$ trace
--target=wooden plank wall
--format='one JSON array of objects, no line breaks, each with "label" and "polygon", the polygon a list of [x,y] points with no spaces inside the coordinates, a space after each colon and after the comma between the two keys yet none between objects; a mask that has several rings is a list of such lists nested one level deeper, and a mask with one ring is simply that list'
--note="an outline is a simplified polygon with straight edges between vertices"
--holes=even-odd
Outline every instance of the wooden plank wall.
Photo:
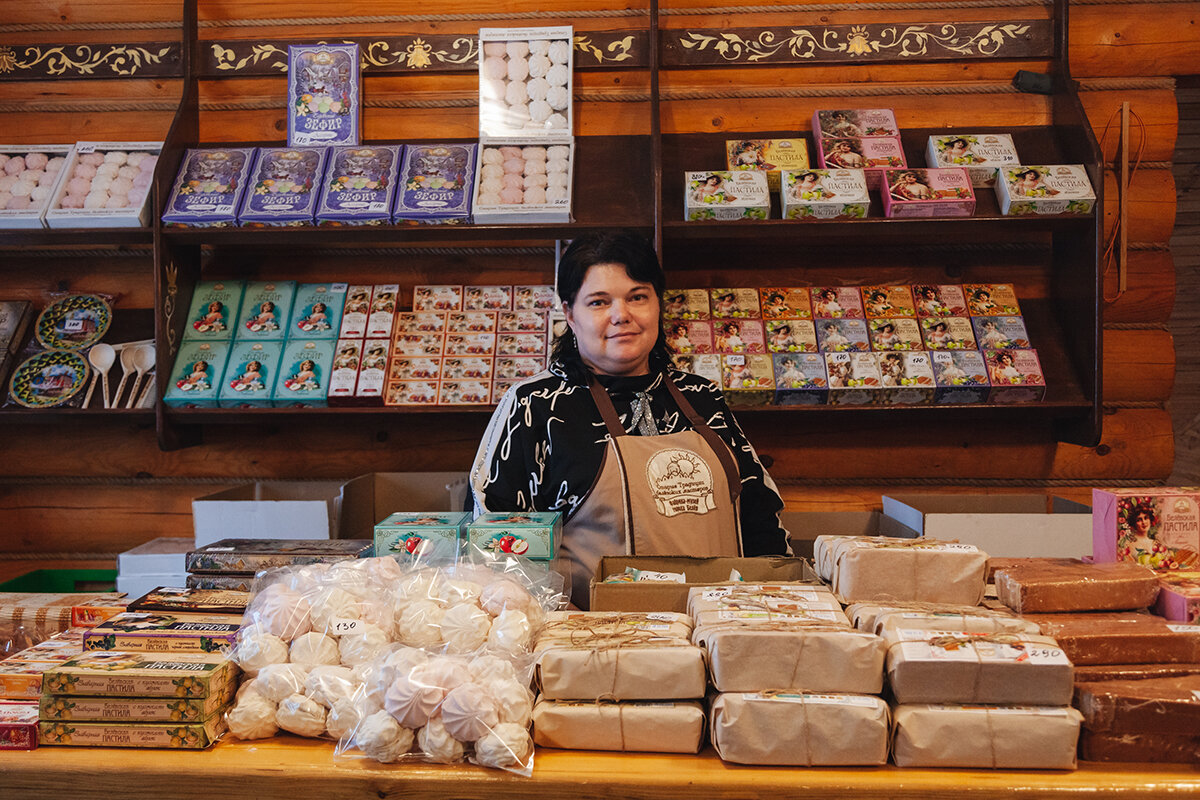
[{"label": "wooden plank wall", "polygon": [[[782,483],[790,509],[857,509],[878,507],[880,492],[915,483],[954,492],[1027,491],[1030,483],[1085,500],[1088,486],[1118,481],[1161,482],[1171,473],[1174,455],[1172,422],[1163,405],[1172,392],[1176,360],[1172,338],[1163,327],[1174,306],[1175,268],[1168,242],[1175,213],[1175,180],[1170,167],[1178,126],[1173,75],[1191,72],[1200,61],[1200,3],[1111,3],[1095,0],[1072,8],[1071,56],[1083,103],[1099,137],[1123,101],[1129,101],[1145,123],[1146,147],[1130,192],[1129,290],[1117,298],[1115,273],[1107,275],[1104,438],[1097,448],[1056,443],[1043,429],[994,430],[982,426],[913,431],[880,424],[844,432],[789,427],[780,435],[775,414],[743,420]],[[478,415],[403,416],[383,424],[212,426],[200,446],[162,453],[151,428],[123,423],[50,425],[7,423],[0,437],[0,557],[119,551],[158,535],[190,535],[190,499],[222,486],[250,479],[346,478],[373,470],[466,469],[486,419]],[[730,68],[667,72],[662,77],[664,131],[807,130],[812,108],[840,101],[896,107],[901,126],[1043,124],[1049,121],[1045,99],[1006,89],[1015,68],[1045,71],[1044,61],[931,65]],[[202,39],[330,38],[392,32],[472,34],[481,25],[574,23],[578,31],[631,28],[644,24],[645,5],[614,9],[612,0],[557,0],[553,17],[539,1],[442,3],[434,14],[397,22],[403,6],[381,0],[342,3],[222,0],[200,3]],[[0,139],[27,143],[91,139],[162,139],[166,134],[180,90],[178,79],[0,81],[0,109],[21,125],[8,125]],[[53,43],[163,41],[178,37],[178,6],[149,0],[69,0],[56,4],[4,2],[0,50]],[[368,84],[367,138],[472,137],[476,130],[473,74],[373,76]],[[39,298],[52,288],[113,291],[121,310],[152,305],[151,263],[148,254],[47,256],[3,253],[7,296]],[[671,0],[662,19],[665,27],[737,27],[798,24],[798,20],[847,25],[866,21],[995,18],[997,10],[924,8],[918,0],[895,0],[894,11],[817,5],[807,15],[767,2],[748,15],[699,0]],[[202,138],[212,141],[281,140],[283,78],[250,78],[202,84]],[[576,73],[577,134],[646,133],[650,122],[646,71],[616,69]],[[507,260],[445,255],[427,264],[378,253],[355,256],[354,277],[400,275],[411,284],[433,275],[490,281],[549,279],[553,257],[546,249]],[[304,266],[294,253],[230,256],[229,269],[328,273],[328,266]],[[1001,5],[1005,19],[1046,18],[1050,11],[1039,3]],[[1117,213],[1115,183],[1109,175],[1104,222],[1110,232]],[[1025,292],[1045,292],[1034,273],[1019,273]],[[1111,130],[1103,141],[1107,157],[1115,154],[1118,140]]]},{"label": "wooden plank wall", "polygon": [[[1177,263],[1178,288],[1175,308],[1168,329],[1188,342],[1200,327],[1200,75],[1191,75],[1178,81],[1179,134],[1172,167],[1177,185],[1178,203],[1176,228],[1170,242],[1172,253]],[[1177,485],[1194,485],[1200,481],[1200,348],[1184,347],[1178,352],[1176,387],[1169,404],[1176,432],[1176,460],[1170,481]]]}]

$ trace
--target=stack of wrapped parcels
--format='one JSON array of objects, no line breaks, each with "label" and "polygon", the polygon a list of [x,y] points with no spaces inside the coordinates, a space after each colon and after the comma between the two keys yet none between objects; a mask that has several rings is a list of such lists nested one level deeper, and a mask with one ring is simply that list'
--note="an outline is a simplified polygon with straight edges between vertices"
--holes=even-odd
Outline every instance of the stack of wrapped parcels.
[{"label": "stack of wrapped parcels", "polygon": [[979,606],[984,594],[987,555],[973,546],[937,540],[818,536],[814,548],[818,572],[845,602],[859,629],[879,634],[885,646],[885,669],[894,705],[892,751],[895,764],[904,767],[1009,768],[1074,768],[1080,717],[1071,707],[1073,666],[1056,641],[1010,613],[993,611]]},{"label": "stack of wrapped parcels", "polygon": [[825,586],[800,584],[741,584],[732,586],[694,587],[689,594],[689,609],[695,628],[691,638],[707,652],[714,692],[710,699],[711,742],[723,760],[741,764],[815,766],[883,765],[888,760],[888,706],[881,698],[884,642],[875,634],[854,630],[834,595]]},{"label": "stack of wrapped parcels", "polygon": [[533,710],[534,742],[539,746],[575,749],[696,753],[700,748],[704,725],[703,699],[707,683],[702,651],[691,643],[692,623],[686,615],[669,612],[593,612],[565,611],[550,613],[533,647],[539,660],[537,677],[541,694]]},{"label": "stack of wrapped parcels", "polygon": [[1055,638],[1075,665],[1075,707],[1083,714],[1079,753],[1086,760],[1133,762],[1167,761],[1197,763],[1200,753],[1200,626],[1178,625],[1144,611],[1154,603],[1159,590],[1159,579],[1151,569],[1132,563],[1088,564],[1072,559],[1023,559],[1000,567],[994,575],[998,599]]}]

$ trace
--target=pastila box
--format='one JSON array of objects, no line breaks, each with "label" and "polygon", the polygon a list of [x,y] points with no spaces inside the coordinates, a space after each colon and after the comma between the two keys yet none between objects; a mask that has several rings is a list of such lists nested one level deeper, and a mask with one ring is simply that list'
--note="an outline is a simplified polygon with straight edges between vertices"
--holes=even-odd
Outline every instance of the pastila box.
[{"label": "pastila box", "polygon": [[1093,489],[1093,554],[1097,562],[1133,561],[1158,570],[1196,570],[1200,564],[1200,487],[1148,487],[1135,489]]},{"label": "pastila box", "polygon": [[829,405],[870,405],[878,402],[881,385],[881,378],[875,354],[867,352],[826,352],[825,357],[830,391],[828,401]]},{"label": "pastila box", "polygon": [[780,405],[820,405],[825,403],[828,395],[828,383],[824,355],[816,353],[777,353],[772,356],[774,368],[776,389],[775,404]]},{"label": "pastila box", "polygon": [[882,318],[913,317],[917,315],[914,303],[912,291],[908,285],[869,285],[860,287],[865,313],[868,318]]},{"label": "pastila box", "polygon": [[932,217],[968,217],[974,215],[976,200],[970,179],[966,171],[960,168],[911,168],[907,169],[888,169],[883,172],[883,178],[886,185],[881,187],[884,216],[891,218]]},{"label": "pastila box", "polygon": [[1084,215],[1092,212],[1095,201],[1095,193],[1085,168],[1081,165],[1068,165],[1036,166],[1020,165],[1003,168],[995,185],[995,189],[1001,213],[1006,215],[1049,214],[1071,214]]},{"label": "pastila box", "polygon": [[876,318],[868,320],[871,349],[878,351],[911,351],[924,349],[920,325],[916,319],[901,317],[896,318]]},{"label": "pastila box", "polygon": [[925,317],[920,320],[926,349],[931,350],[953,350],[974,349],[976,344],[970,319],[965,317],[947,317],[943,318]]},{"label": "pastila box", "polygon": [[662,314],[664,319],[702,320],[710,319],[710,311],[709,292],[704,289],[675,289],[666,291],[663,302],[663,310]]},{"label": "pastila box", "polygon": [[819,350],[817,337],[813,321],[809,319],[773,319],[765,321],[767,350],[772,353],[815,353]]},{"label": "pastila box", "polygon": [[1046,387],[1046,380],[1034,349],[1020,350],[984,350],[984,357],[989,369],[989,376],[992,386],[989,401],[995,403],[1019,403],[1040,401],[1043,397]]},{"label": "pastila box", "polygon": [[817,319],[815,323],[819,351],[827,353],[840,352],[865,352],[871,350],[866,322],[861,319]]},{"label": "pastila box", "polygon": [[223,539],[187,553],[187,568],[189,573],[252,573],[268,568],[334,562],[369,557],[372,553],[372,544],[369,540],[349,539],[316,540],[252,539]]},{"label": "pastila box", "polygon": [[114,722],[196,722],[205,720],[222,710],[232,698],[236,687],[235,682],[229,682],[224,691],[201,698],[118,698],[44,695],[41,699],[38,714],[43,723],[67,720],[75,721]]},{"label": "pastila box", "polygon": [[955,351],[930,351],[929,356],[933,367],[936,386],[934,402],[938,404],[969,404],[986,402],[990,389],[987,367],[979,351],[972,349]]},{"label": "pastila box", "polygon": [[992,317],[980,316],[971,318],[977,343],[981,349],[1025,349],[1031,346],[1022,316],[998,316]]},{"label": "pastila box", "polygon": [[728,403],[734,406],[753,406],[769,404],[773,400],[775,392],[774,369],[771,355],[765,354],[724,354],[720,356],[722,367],[722,380],[721,385]]},{"label": "pastila box", "polygon": [[766,175],[760,172],[738,171],[714,171],[710,172],[685,172],[684,219],[692,221],[710,220],[768,219],[770,211],[770,196]]},{"label": "pastila box", "polygon": [[935,389],[935,379],[929,352],[882,352],[874,354],[878,360],[883,390],[881,397],[883,403],[891,405],[911,405],[932,403]]},{"label": "pastila box", "polygon": [[964,316],[968,315],[966,298],[962,286],[958,284],[916,284],[912,288],[917,317],[939,317]]},{"label": "pastila box", "polygon": [[215,743],[227,727],[221,715],[214,715],[205,721],[192,723],[108,722],[39,722],[39,744],[47,745],[187,749],[205,749]]},{"label": "pastila box", "polygon": [[806,170],[809,166],[808,152],[806,140],[799,138],[785,139],[739,139],[726,141],[727,164],[729,171],[746,170],[761,171],[766,173],[770,190],[779,191],[781,183],[781,173],[790,170]]},{"label": "pastila box", "polygon": [[822,138],[834,138],[876,136],[899,137],[900,132],[892,109],[833,109],[816,111],[813,116],[812,127],[815,136]]},{"label": "pastila box", "polygon": [[227,655],[222,653],[159,653],[124,651],[91,651],[45,672],[43,676],[43,693],[51,695],[107,696],[116,697],[160,697],[201,698],[224,692],[229,684],[236,681],[237,669]]},{"label": "pastila box", "polygon": [[1017,298],[1012,284],[997,284],[964,284],[962,288],[966,297],[969,314],[973,316],[991,316],[1006,315],[1013,316],[1021,314]]},{"label": "pastila box", "polygon": [[857,287],[850,286],[832,287],[826,286],[810,288],[813,313],[814,318],[863,318],[865,314],[860,293]]},{"label": "pastila box", "polygon": [[145,652],[214,652],[234,647],[241,620],[239,616],[148,611],[127,611],[106,620],[83,634],[83,651],[104,650],[129,650]]},{"label": "pastila box", "polygon": [[926,153],[927,165],[931,167],[966,167],[973,186],[978,187],[992,187],[996,183],[998,171],[1008,166],[1020,163],[1010,134],[950,134],[929,137]]},{"label": "pastila box", "polygon": [[804,169],[793,171],[784,171],[781,176],[781,209],[783,218],[800,220],[859,219],[867,217],[870,204],[866,171],[859,169]]},{"label": "pastila box", "polygon": [[761,312],[764,319],[812,319],[812,306],[808,288],[769,287],[759,288]]}]

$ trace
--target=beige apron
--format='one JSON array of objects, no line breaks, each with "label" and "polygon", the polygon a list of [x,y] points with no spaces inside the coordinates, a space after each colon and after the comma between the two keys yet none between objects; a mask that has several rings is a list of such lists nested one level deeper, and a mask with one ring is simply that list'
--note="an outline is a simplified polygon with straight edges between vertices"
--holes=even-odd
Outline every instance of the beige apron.
[{"label": "beige apron", "polygon": [[695,430],[652,436],[630,436],[624,430],[606,390],[592,379],[588,385],[611,437],[595,481],[565,529],[559,555],[570,572],[573,604],[585,609],[589,607],[590,585],[602,555],[683,555],[701,557],[741,555],[738,498],[741,489],[740,474],[731,450],[695,411],[672,381],[664,377],[668,390]]}]

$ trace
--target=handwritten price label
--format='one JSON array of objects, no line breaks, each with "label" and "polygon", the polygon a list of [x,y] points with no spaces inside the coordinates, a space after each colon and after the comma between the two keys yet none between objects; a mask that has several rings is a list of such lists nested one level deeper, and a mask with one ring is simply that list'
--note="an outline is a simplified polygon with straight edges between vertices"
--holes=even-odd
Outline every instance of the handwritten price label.
[{"label": "handwritten price label", "polygon": [[331,623],[331,627],[330,632],[335,635],[344,635],[359,632],[362,628],[362,624],[360,620],[354,619],[334,619]]}]

